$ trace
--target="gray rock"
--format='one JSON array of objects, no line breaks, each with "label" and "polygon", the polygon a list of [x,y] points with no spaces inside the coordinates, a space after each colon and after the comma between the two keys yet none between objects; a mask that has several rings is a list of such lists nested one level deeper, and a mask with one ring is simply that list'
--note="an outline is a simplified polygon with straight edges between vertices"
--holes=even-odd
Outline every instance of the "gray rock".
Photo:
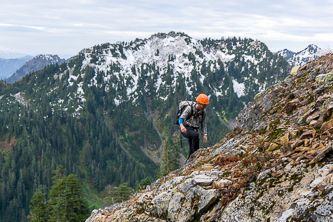
[{"label": "gray rock", "polygon": [[185,181],[185,182],[179,185],[178,188],[181,191],[179,192],[185,193],[189,191],[187,190],[189,190],[196,185],[196,183],[194,179],[190,178],[186,180]]},{"label": "gray rock", "polygon": [[215,189],[211,189],[209,190],[202,190],[201,193],[199,203],[199,210],[198,208],[199,214],[201,214],[212,204],[220,197],[220,194]]},{"label": "gray rock", "polygon": [[169,203],[168,212],[168,219],[172,221],[177,221],[178,216],[179,218],[179,213],[182,209],[182,204],[184,197],[183,193],[177,192],[172,197]]},{"label": "gray rock", "polygon": [[193,176],[195,177],[193,178],[196,184],[200,186],[207,186],[211,185],[214,179],[211,177],[204,175],[195,175],[197,176]]},{"label": "gray rock", "polygon": [[183,181],[186,177],[182,176],[178,176],[180,177],[176,177],[171,180],[167,181],[158,188],[157,191],[158,193],[175,187]]},{"label": "gray rock", "polygon": [[154,206],[152,213],[154,216],[162,218],[166,218],[168,214],[169,203],[173,194],[171,193],[173,192],[163,192],[153,198],[152,203]]},{"label": "gray rock", "polygon": [[[242,138],[238,140],[234,137],[235,138],[232,138],[223,144],[223,145],[212,152],[211,157],[217,156],[218,155],[224,152],[227,152],[232,150],[238,145],[248,139],[247,137],[243,138]],[[237,155],[237,153],[242,152],[241,150],[237,150],[233,155]],[[242,149],[242,147],[239,148]],[[230,156],[229,153],[228,155]]]}]

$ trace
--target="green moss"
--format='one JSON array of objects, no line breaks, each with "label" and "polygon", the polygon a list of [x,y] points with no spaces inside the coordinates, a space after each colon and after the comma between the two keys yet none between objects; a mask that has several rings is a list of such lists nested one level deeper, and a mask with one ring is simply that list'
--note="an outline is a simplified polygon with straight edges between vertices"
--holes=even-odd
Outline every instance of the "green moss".
[{"label": "green moss", "polygon": [[265,213],[266,215],[269,214],[269,213],[273,208],[275,204],[274,200],[271,205],[266,209]]},{"label": "green moss", "polygon": [[325,84],[326,82],[331,81],[333,80],[333,73],[328,73],[326,77],[324,79]]},{"label": "green moss", "polygon": [[260,164],[258,161],[255,165],[256,168],[260,171],[262,168],[261,164]]},{"label": "green moss", "polygon": [[[258,196],[258,199],[262,197],[264,193],[263,189]],[[260,186],[261,186],[261,185],[260,184]]]},{"label": "green moss", "polygon": [[266,129],[263,129],[259,130],[259,135],[261,135],[266,133]]},{"label": "green moss", "polygon": [[280,123],[280,118],[277,118],[274,122],[273,120],[273,124],[277,125],[278,124]]},{"label": "green moss", "polygon": [[207,160],[203,160],[199,162],[195,168],[201,167],[205,162]]},{"label": "green moss", "polygon": [[314,212],[316,209],[316,207],[311,207],[306,210],[309,212]]},{"label": "green moss", "polygon": [[268,137],[270,142],[273,140],[278,138],[284,131],[283,130],[279,128],[280,129],[277,129],[271,133],[270,133]]},{"label": "green moss", "polygon": [[268,188],[269,186],[269,188],[274,187],[274,183],[278,181],[277,180],[276,178],[271,178],[269,182]]},{"label": "green moss", "polygon": [[292,192],[293,190],[294,185],[291,186],[291,187],[287,189],[288,192]]},{"label": "green moss", "polygon": [[254,210],[255,210],[253,205],[252,207],[251,205],[249,216],[252,217],[254,216]]},{"label": "green moss", "polygon": [[287,103],[295,98],[294,94],[291,93],[288,97],[287,101],[285,102]]},{"label": "green moss", "polygon": [[327,88],[326,91],[327,92],[332,92],[333,90],[333,86],[331,86]]},{"label": "green moss", "polygon": [[306,79],[308,78],[302,77],[298,79],[297,82],[297,83],[302,84],[300,83],[304,83],[308,80]]},{"label": "green moss", "polygon": [[230,171],[226,171],[225,173],[224,171],[222,176],[226,177],[232,174],[231,173]]},{"label": "green moss", "polygon": [[333,190],[333,188],[329,188],[328,190],[324,190],[321,195],[321,197],[325,198],[327,195],[328,194]]},{"label": "green moss", "polygon": [[[246,154],[242,153],[237,156],[243,159],[245,156],[245,155]],[[244,164],[244,163],[243,162],[243,164]]]},{"label": "green moss", "polygon": [[301,77],[306,77],[310,72],[310,70],[309,70],[305,72]]},{"label": "green moss", "polygon": [[297,175],[295,174],[291,176],[291,180],[293,181],[293,185],[289,188],[288,189],[287,188],[288,192],[292,192],[293,190],[293,186],[294,188],[295,184],[297,184],[301,181],[303,177],[302,175]]},{"label": "green moss", "polygon": [[308,79],[307,76],[310,72],[311,71],[306,71],[301,77],[300,75],[300,79],[299,77],[296,82],[300,84],[303,83],[305,83],[307,80]]},{"label": "green moss", "polygon": [[287,125],[290,123],[290,119],[287,119],[286,123],[284,124]]},{"label": "green moss", "polygon": [[328,73],[324,78],[318,77],[316,78],[316,82],[320,84],[327,83],[328,81],[332,81],[333,79],[333,73]]}]

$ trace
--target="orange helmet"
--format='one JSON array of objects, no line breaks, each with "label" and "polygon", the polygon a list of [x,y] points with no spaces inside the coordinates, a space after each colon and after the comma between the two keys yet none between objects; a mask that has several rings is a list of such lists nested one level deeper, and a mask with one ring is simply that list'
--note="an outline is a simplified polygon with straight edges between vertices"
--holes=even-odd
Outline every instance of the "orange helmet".
[{"label": "orange helmet", "polygon": [[203,94],[199,94],[199,95],[196,99],[197,102],[201,104],[205,105],[209,104],[209,99],[207,95]]}]

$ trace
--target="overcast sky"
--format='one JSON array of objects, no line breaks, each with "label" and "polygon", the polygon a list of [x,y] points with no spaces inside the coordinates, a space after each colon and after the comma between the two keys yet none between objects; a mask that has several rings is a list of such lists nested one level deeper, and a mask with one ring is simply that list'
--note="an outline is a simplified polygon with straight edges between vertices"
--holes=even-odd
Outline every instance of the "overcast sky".
[{"label": "overcast sky", "polygon": [[1,4],[0,11],[0,51],[18,52],[31,55],[44,54],[57,54],[61,57],[68,57],[76,55],[81,49],[108,42],[113,43],[120,41],[128,42],[137,38],[148,38],[152,35],[160,32],[167,33],[171,31],[183,32],[196,39],[210,38],[217,39],[231,37],[244,37],[259,40],[265,43],[271,51],[275,52],[285,48],[297,52],[305,48],[310,44],[315,44],[326,51],[333,51],[333,1],[329,0],[196,0],[169,0],[165,1],[151,0],[61,0],[54,1],[38,0],[0,0]]}]

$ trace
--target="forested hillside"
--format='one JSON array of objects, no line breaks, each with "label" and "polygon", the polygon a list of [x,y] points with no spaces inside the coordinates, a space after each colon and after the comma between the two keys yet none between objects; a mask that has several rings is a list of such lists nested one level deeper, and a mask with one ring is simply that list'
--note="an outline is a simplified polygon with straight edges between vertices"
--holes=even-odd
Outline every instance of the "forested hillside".
[{"label": "forested hillside", "polygon": [[[77,175],[85,190],[85,194],[92,209],[101,203],[95,195],[101,192],[108,186],[118,186],[122,184],[135,188],[142,180],[166,173],[176,167],[177,163],[174,159],[177,155],[187,154],[187,150],[181,150],[175,134],[178,129],[173,123],[179,100],[194,100],[198,93],[206,93],[210,98],[210,104],[207,109],[209,141],[205,146],[216,144],[228,131],[228,124],[248,102],[253,100],[254,95],[286,77],[290,70],[288,63],[280,56],[272,54],[263,43],[249,39],[232,38],[216,40],[208,39],[197,41],[183,33],[171,32],[167,34],[157,34],[148,39],[112,44],[106,43],[85,49],[66,63],[51,65],[41,70],[32,73],[12,85],[6,85],[6,89],[1,89],[0,102],[0,213],[4,221],[26,221],[31,197],[41,184],[47,192],[51,187],[52,172],[61,164],[69,173]],[[169,166],[166,161],[174,161],[174,166]],[[167,171],[162,166],[168,166]]]}]

